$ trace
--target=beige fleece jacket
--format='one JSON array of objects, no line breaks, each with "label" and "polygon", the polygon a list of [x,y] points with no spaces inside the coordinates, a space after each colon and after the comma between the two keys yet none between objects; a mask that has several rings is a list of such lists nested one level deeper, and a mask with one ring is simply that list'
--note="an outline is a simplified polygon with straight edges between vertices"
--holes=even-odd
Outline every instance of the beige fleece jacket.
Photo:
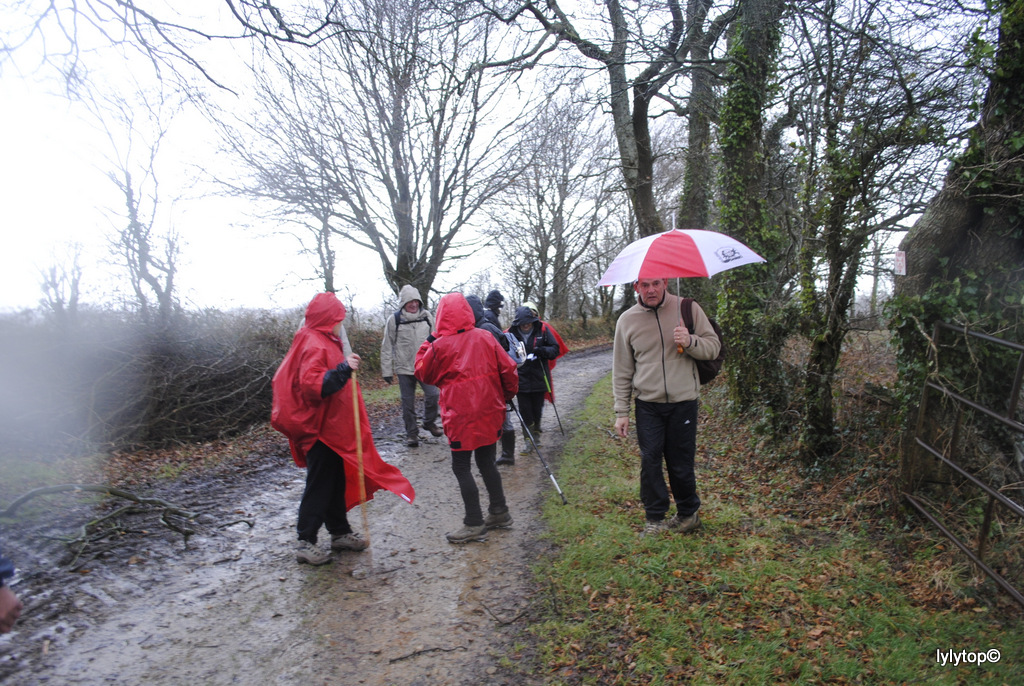
[{"label": "beige fleece jacket", "polygon": [[[403,375],[413,375],[416,355],[422,343],[432,331],[435,324],[433,315],[423,307],[423,302],[418,289],[409,284],[400,288],[399,297],[400,325],[397,324],[393,314],[387,318],[382,338],[380,361],[382,378],[396,374]],[[412,315],[404,310],[406,304],[414,300],[420,302],[420,310]]]},{"label": "beige fleece jacket", "polygon": [[646,402],[662,403],[692,400],[698,397],[700,384],[694,359],[709,360],[717,357],[721,344],[702,308],[696,302],[694,309],[694,334],[687,349],[680,354],[673,339],[673,328],[681,326],[680,297],[667,293],[661,305],[652,309],[638,303],[621,315],[616,324],[613,353],[613,385],[614,409],[617,417],[629,417],[633,395]]}]

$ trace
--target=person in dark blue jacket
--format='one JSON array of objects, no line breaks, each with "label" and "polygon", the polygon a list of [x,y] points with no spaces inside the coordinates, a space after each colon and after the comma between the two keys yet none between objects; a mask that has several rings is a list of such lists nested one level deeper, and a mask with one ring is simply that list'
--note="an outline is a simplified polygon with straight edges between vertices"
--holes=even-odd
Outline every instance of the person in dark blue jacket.
[{"label": "person in dark blue jacket", "polygon": [[487,295],[484,301],[484,305],[486,309],[485,314],[486,319],[492,324],[501,329],[500,314],[506,300],[499,290],[492,290]]},{"label": "person in dark blue jacket", "polygon": [[[519,368],[519,390],[517,397],[523,421],[535,441],[539,441],[539,435],[545,397],[551,383],[549,361],[555,359],[560,353],[559,345],[550,332],[543,327],[538,317],[527,306],[520,306],[516,311],[515,319],[509,331],[525,346],[526,361]],[[521,454],[529,454],[529,439],[524,428],[524,440],[528,441]]]},{"label": "person in dark blue jacket", "polygon": [[5,582],[14,574],[14,565],[0,553],[0,633],[9,633],[20,614],[24,606]]}]

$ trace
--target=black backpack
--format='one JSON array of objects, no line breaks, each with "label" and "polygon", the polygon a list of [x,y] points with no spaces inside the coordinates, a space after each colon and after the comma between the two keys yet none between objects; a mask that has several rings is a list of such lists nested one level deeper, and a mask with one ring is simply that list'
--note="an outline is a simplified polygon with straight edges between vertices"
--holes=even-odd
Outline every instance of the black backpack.
[{"label": "black backpack", "polygon": [[[720,326],[715,319],[709,317],[710,322],[720,342],[720,351],[717,357],[711,360],[702,360],[694,359],[698,372],[700,384],[704,385],[712,381],[719,373],[727,353],[727,349]],[[680,304],[682,319],[690,334],[694,334],[693,308],[694,298],[681,298]]]}]

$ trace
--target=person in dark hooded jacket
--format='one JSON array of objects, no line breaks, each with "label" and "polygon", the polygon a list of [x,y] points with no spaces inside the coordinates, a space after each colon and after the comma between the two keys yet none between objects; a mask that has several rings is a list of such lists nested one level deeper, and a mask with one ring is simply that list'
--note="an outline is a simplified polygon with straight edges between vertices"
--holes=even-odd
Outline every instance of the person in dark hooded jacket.
[{"label": "person in dark hooded jacket", "polygon": [[[529,441],[525,434],[527,429],[537,442],[539,435],[545,397],[551,385],[549,361],[557,358],[560,352],[559,345],[550,332],[544,328],[538,318],[529,307],[523,306],[516,309],[516,315],[510,330],[517,340],[525,345],[526,360],[519,370],[519,390],[517,396],[520,411],[524,424],[524,440]],[[521,454],[528,454],[528,446]]]},{"label": "person in dark hooded jacket", "polygon": [[[452,470],[456,477],[465,506],[464,527],[445,536],[452,544],[486,540],[488,529],[509,527],[513,523],[504,495],[501,476],[495,464],[496,443],[500,435],[508,400],[515,396],[518,386],[516,365],[491,334],[475,327],[472,309],[461,293],[449,293],[441,298],[436,315],[437,329],[424,342],[417,354],[415,369],[417,379],[439,387],[443,426],[452,451]],[[488,494],[488,515],[483,517],[478,487],[471,471],[473,455]]]},{"label": "person in dark hooded jacket", "polygon": [[484,301],[484,305],[486,309],[485,313],[486,319],[500,330],[502,328],[500,320],[500,313],[505,304],[505,299],[501,292],[497,290],[492,290],[487,295]]},{"label": "person in dark hooded jacket", "polygon": [[[510,342],[506,334],[488,319],[483,305],[477,295],[467,295],[466,299],[472,309],[475,319],[475,326],[491,333],[507,353],[509,352]],[[513,465],[515,461],[515,447],[516,441],[511,409],[508,410],[502,427],[501,442],[501,453],[495,462],[499,465]]]}]

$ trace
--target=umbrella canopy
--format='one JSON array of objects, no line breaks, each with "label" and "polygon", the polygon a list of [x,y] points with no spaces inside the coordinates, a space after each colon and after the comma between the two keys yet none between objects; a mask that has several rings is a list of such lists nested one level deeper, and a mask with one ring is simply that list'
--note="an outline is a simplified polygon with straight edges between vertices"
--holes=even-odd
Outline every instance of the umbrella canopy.
[{"label": "umbrella canopy", "polygon": [[674,229],[640,239],[628,245],[613,261],[599,282],[600,287],[632,282],[643,279],[682,277],[709,277],[722,271],[743,265],[766,261],[744,244],[726,235],[714,231]]}]

